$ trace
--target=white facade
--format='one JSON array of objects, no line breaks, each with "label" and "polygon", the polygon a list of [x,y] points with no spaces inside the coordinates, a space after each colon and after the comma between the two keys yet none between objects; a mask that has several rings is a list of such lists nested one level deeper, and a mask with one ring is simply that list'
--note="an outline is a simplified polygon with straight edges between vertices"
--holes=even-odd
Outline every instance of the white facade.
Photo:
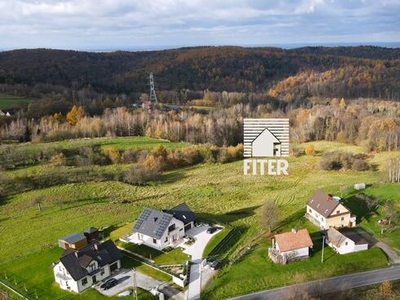
[{"label": "white facade", "polygon": [[[111,274],[110,265],[106,265],[100,268],[99,267],[97,261],[93,260],[86,268],[88,272],[92,273],[92,275],[88,275],[76,281],[72,277],[65,267],[62,262],[58,262],[58,263],[54,265],[53,269],[55,280],[59,285],[62,289],[79,293],[90,287],[94,284],[110,276]],[[121,266],[120,259],[114,263],[117,263],[118,270]]]},{"label": "white facade", "polygon": [[329,229],[327,233],[327,238],[325,241],[326,245],[327,244],[332,248],[338,253],[340,254],[344,254],[361,251],[368,250],[368,244],[367,242],[363,242],[356,244],[356,242],[350,238],[341,233],[340,232],[333,229]]},{"label": "white facade", "polygon": [[309,255],[309,247],[307,247],[291,250],[292,251],[281,252],[278,244],[276,244],[276,248],[280,253],[281,255],[286,257],[289,258],[297,258],[308,257]]},{"label": "white facade", "polygon": [[331,227],[337,227],[335,228],[346,227],[356,227],[356,217],[352,216],[349,210],[340,203],[335,210],[335,211],[330,214],[327,218],[325,217],[308,205],[307,206],[307,214],[312,217],[317,224],[319,224],[319,227],[323,229],[327,229]]},{"label": "white facade", "polygon": [[148,246],[156,249],[161,250],[169,246],[173,246],[176,242],[183,238],[184,234],[185,236],[184,223],[176,218],[172,218],[167,228],[160,239],[157,239],[147,235],[137,232],[135,234],[138,241]]}]

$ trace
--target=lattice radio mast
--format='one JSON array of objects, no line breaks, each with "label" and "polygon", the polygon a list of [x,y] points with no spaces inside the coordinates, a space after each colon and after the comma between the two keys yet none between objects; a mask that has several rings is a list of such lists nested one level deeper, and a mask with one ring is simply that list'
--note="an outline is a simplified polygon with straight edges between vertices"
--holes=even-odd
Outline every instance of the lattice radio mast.
[{"label": "lattice radio mast", "polygon": [[155,104],[157,104],[158,103],[156,94],[155,89],[153,73],[150,73],[149,79],[150,81],[150,101]]}]

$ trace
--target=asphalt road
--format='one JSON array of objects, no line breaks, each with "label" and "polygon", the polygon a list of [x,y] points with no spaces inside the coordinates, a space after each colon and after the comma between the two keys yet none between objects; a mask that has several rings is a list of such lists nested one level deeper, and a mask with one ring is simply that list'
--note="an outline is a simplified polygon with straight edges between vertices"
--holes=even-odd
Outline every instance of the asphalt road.
[{"label": "asphalt road", "polygon": [[329,278],[290,286],[277,288],[237,297],[230,299],[234,300],[282,300],[290,298],[296,294],[307,292],[310,296],[336,292],[342,290],[371,285],[374,284],[381,283],[387,280],[390,281],[400,279],[400,265],[396,265],[383,269],[379,269],[371,271],[357,273]]}]

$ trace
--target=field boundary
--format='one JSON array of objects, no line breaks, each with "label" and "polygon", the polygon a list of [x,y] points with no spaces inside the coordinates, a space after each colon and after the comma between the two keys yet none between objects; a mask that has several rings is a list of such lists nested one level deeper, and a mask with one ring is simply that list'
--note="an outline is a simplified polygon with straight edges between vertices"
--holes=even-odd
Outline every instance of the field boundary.
[{"label": "field boundary", "polygon": [[1,284],[11,291],[19,296],[24,299],[28,300],[32,300],[32,298],[30,298],[22,293],[20,292],[16,289],[7,283],[0,279],[0,284]]}]

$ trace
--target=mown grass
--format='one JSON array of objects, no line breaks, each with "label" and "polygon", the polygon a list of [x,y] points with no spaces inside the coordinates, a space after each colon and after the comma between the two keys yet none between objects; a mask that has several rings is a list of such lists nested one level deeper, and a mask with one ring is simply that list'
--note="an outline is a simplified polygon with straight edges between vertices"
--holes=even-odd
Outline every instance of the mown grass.
[{"label": "mown grass", "polygon": [[20,106],[28,104],[34,100],[33,98],[27,97],[23,97],[0,93],[0,109],[6,109],[20,107]]},{"label": "mown grass", "polygon": [[[170,208],[185,201],[202,220],[221,223],[241,229],[236,244],[229,249],[231,257],[238,257],[240,261],[233,261],[233,265],[222,271],[207,290],[207,297],[217,299],[291,282],[290,275],[310,271],[309,278],[316,278],[368,268],[384,264],[379,251],[374,249],[342,258],[332,257],[323,265],[331,268],[322,268],[316,262],[318,258],[286,266],[270,265],[266,256],[267,242],[262,240],[257,247],[253,247],[242,256],[236,254],[248,247],[251,240],[262,232],[259,225],[261,206],[265,201],[275,201],[281,209],[281,218],[285,221],[278,230],[283,231],[292,227],[310,226],[302,217],[302,210],[310,196],[318,189],[344,197],[355,183],[362,182],[372,185],[366,192],[382,183],[381,173],[377,171],[358,172],[354,171],[323,171],[319,167],[320,154],[315,156],[289,157],[289,176],[244,176],[242,161],[220,165],[200,165],[165,173],[162,180],[146,186],[135,186],[115,181],[68,184],[17,194],[0,200],[0,242],[1,248],[0,269],[14,273],[20,277],[26,270],[13,268],[14,260],[28,269],[32,265],[29,256],[38,253],[37,259],[41,266],[36,269],[50,277],[41,283],[39,279],[35,283],[44,290],[50,289],[53,284],[52,272],[49,263],[50,259],[42,258],[56,246],[58,238],[73,232],[79,232],[91,226],[102,228],[106,227],[107,236],[114,240],[130,231],[135,220],[145,206],[160,209]],[[314,144],[317,149],[332,149],[331,143],[319,142]],[[32,199],[42,196],[41,211],[32,203]],[[393,192],[392,201],[399,201],[400,195]],[[28,276],[23,279],[32,287],[31,280]],[[380,162],[379,156],[384,154],[375,154],[374,161]],[[398,185],[387,184],[395,191]],[[41,147],[31,143],[30,147]],[[388,235],[388,239],[396,238]],[[71,141],[71,147],[75,147]]]},{"label": "mown grass", "polygon": [[214,235],[206,246],[203,251],[203,257],[208,257],[212,251],[216,248],[227,235],[231,232],[232,228],[227,228],[225,227],[219,232],[215,235]]}]

